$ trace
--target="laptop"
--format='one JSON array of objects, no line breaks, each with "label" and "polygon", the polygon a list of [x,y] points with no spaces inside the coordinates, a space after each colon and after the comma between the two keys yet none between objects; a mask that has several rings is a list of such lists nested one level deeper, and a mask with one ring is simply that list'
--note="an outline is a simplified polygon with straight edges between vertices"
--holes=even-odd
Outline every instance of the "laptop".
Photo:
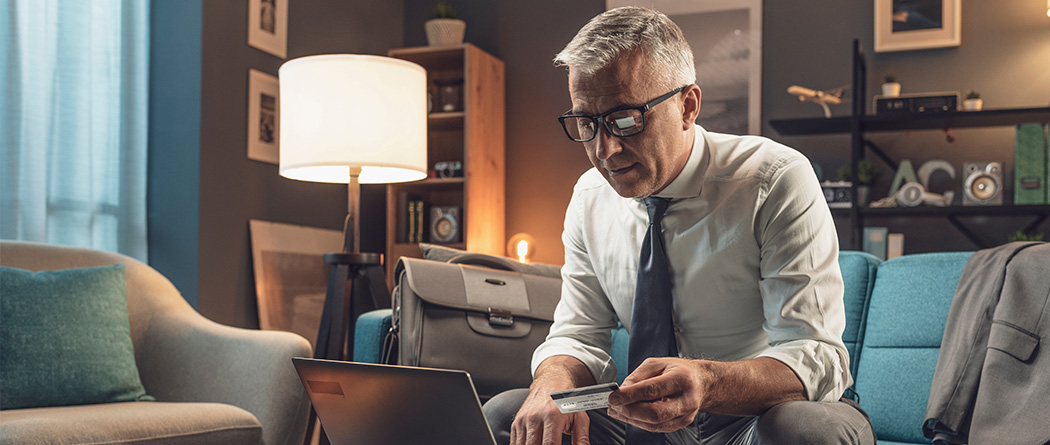
[{"label": "laptop", "polygon": [[397,444],[474,445],[495,445],[495,441],[482,411],[480,401],[469,374],[463,371],[298,358],[292,360],[328,437],[333,444],[372,445]]}]

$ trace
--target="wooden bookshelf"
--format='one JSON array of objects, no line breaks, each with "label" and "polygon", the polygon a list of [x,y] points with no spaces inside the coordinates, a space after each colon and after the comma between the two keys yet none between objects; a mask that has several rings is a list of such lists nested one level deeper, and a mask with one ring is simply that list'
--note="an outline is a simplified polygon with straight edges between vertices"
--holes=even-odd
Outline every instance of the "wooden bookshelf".
[{"label": "wooden bookshelf", "polygon": [[[406,234],[406,200],[419,199],[432,206],[450,206],[459,208],[459,236],[451,243],[437,243],[429,239],[429,220],[424,228],[423,241],[486,254],[503,255],[505,247],[505,81],[503,61],[466,42],[458,46],[401,48],[389,51],[388,56],[412,61],[424,67],[428,74],[428,90],[432,92],[434,108],[428,118],[428,166],[432,171],[436,162],[457,161],[462,163],[463,173],[461,177],[441,178],[434,175],[420,182],[387,185],[387,209],[386,262],[388,285],[393,285],[393,272],[399,257],[422,257],[417,243],[410,242]],[[440,109],[438,85],[462,82],[460,108],[448,111]]]}]

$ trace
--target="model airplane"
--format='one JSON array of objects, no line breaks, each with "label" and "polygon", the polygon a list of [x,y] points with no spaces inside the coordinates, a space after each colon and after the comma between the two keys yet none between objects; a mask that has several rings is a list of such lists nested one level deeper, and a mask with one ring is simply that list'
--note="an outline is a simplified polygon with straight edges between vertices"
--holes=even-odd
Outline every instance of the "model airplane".
[{"label": "model airplane", "polygon": [[841,104],[844,89],[840,88],[830,91],[823,91],[810,89],[796,85],[793,85],[788,88],[788,93],[795,95],[800,102],[811,102],[816,103],[822,106],[826,118],[831,118],[831,113],[828,104]]}]

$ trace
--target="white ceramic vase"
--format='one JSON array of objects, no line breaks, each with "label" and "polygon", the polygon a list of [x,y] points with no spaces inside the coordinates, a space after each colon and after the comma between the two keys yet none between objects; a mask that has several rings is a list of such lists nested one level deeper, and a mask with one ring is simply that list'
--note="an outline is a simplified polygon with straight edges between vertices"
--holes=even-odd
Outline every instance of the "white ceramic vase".
[{"label": "white ceramic vase", "polygon": [[899,97],[901,90],[901,84],[897,82],[889,82],[882,84],[882,91],[884,97]]},{"label": "white ceramic vase", "polygon": [[963,107],[965,111],[981,111],[983,104],[983,99],[967,99],[963,101]]},{"label": "white ceramic vase", "polygon": [[463,42],[465,31],[465,21],[458,19],[432,19],[425,22],[425,32],[429,46],[445,46],[458,45]]}]

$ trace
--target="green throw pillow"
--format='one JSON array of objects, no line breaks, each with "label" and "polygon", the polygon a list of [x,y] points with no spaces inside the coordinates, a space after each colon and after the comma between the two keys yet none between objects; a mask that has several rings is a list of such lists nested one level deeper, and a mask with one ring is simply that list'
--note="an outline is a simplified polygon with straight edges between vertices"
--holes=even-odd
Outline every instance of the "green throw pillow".
[{"label": "green throw pillow", "polygon": [[111,266],[35,272],[0,266],[0,363],[0,409],[8,409],[130,401],[153,400],[143,389],[135,361],[128,319],[124,264]]}]

